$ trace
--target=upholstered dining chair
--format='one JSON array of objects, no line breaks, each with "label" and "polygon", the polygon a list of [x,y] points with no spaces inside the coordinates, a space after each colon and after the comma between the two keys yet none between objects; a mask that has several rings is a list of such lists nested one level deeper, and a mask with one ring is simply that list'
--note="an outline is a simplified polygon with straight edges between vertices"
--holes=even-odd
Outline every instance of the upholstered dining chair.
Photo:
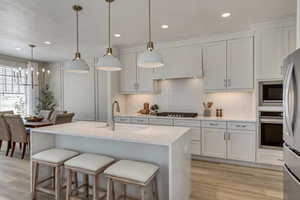
[{"label": "upholstered dining chair", "polygon": [[14,155],[16,143],[21,143],[23,148],[22,153],[22,159],[24,159],[26,151],[29,141],[29,135],[26,130],[22,119],[20,115],[4,115],[5,120],[7,123],[9,127],[11,135],[12,148],[10,156],[12,157]]},{"label": "upholstered dining chair", "polygon": [[7,142],[7,145],[6,154],[4,155],[8,156],[10,148],[11,148],[11,135],[9,127],[5,120],[4,115],[0,115],[0,151],[4,140],[5,141]]},{"label": "upholstered dining chair", "polygon": [[45,120],[50,120],[51,114],[53,111],[51,110],[41,110],[39,113],[39,117],[43,117]]},{"label": "upholstered dining chair", "polygon": [[54,122],[55,125],[67,123],[71,123],[73,118],[76,115],[73,113],[65,113],[63,114],[56,114]]},{"label": "upholstered dining chair", "polygon": [[54,122],[56,117],[56,115],[61,114],[66,114],[67,112],[68,111],[64,111],[54,110],[51,114],[49,121],[50,120],[52,122]]}]

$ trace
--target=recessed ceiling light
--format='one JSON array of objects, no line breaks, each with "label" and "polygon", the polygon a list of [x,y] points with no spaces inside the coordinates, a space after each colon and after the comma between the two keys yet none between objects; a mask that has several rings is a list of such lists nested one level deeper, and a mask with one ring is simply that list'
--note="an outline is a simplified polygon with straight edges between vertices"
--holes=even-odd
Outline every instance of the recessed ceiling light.
[{"label": "recessed ceiling light", "polygon": [[48,45],[52,44],[51,43],[50,41],[45,41],[44,43]]},{"label": "recessed ceiling light", "polygon": [[119,34],[114,34],[114,36],[118,38],[119,37],[121,37],[121,35]]},{"label": "recessed ceiling light", "polygon": [[161,25],[162,30],[163,29],[166,29],[170,26],[166,25]]},{"label": "recessed ceiling light", "polygon": [[231,13],[223,13],[222,16],[224,18],[230,17],[231,15]]},{"label": "recessed ceiling light", "polygon": [[18,47],[17,46],[16,50],[19,51],[22,49]]}]

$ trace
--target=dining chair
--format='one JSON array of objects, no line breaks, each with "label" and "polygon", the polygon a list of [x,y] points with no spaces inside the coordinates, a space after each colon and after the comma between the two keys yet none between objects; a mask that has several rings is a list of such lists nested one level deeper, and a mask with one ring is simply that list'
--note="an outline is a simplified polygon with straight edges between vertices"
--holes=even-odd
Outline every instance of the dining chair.
[{"label": "dining chair", "polygon": [[39,117],[43,117],[45,120],[50,120],[51,114],[53,111],[51,110],[40,110],[39,115]]},{"label": "dining chair", "polygon": [[74,113],[67,113],[63,114],[56,114],[56,116],[54,122],[55,125],[67,123],[71,123],[73,118],[75,115]]},{"label": "dining chair", "polygon": [[54,110],[51,114],[50,118],[48,119],[52,122],[54,122],[56,117],[56,115],[61,114],[66,114],[67,112],[68,111],[64,111]]},{"label": "dining chair", "polygon": [[4,155],[8,156],[10,148],[11,148],[11,135],[9,127],[5,120],[4,115],[0,115],[0,151],[2,146],[3,141],[7,141],[7,145],[6,154]]},{"label": "dining chair", "polygon": [[26,151],[29,141],[29,135],[26,130],[22,119],[20,115],[4,115],[5,120],[7,123],[9,127],[11,135],[12,149],[10,156],[12,157],[14,155],[16,143],[21,143],[23,148],[22,153],[22,159],[24,159]]}]

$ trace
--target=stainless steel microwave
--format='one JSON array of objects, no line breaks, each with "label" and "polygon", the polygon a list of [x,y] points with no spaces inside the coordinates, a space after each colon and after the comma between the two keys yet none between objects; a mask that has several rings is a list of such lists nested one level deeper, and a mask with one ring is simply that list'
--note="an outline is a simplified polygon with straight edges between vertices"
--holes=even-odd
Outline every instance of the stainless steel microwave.
[{"label": "stainless steel microwave", "polygon": [[259,98],[260,106],[282,106],[283,100],[283,82],[281,81],[263,81],[259,83]]}]

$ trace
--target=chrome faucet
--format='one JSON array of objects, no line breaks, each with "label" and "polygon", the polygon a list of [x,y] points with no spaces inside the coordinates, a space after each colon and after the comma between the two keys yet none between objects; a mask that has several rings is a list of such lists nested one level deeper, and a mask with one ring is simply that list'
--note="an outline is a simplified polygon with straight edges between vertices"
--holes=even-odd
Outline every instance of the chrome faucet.
[{"label": "chrome faucet", "polygon": [[115,117],[114,113],[115,109],[115,104],[116,106],[116,111],[119,112],[120,112],[120,106],[118,101],[114,101],[112,105],[112,109],[111,116],[112,117],[111,121],[111,125],[112,131],[115,131]]}]

